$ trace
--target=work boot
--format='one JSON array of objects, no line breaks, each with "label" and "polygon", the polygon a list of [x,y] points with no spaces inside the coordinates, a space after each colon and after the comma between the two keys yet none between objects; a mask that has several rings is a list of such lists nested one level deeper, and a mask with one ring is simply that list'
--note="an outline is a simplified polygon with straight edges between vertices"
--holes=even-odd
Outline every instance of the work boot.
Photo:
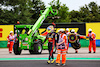
[{"label": "work boot", "polygon": [[60,64],[58,63],[56,63],[56,66],[60,66]]},{"label": "work boot", "polygon": [[90,53],[91,53],[91,51],[87,52]]},{"label": "work boot", "polygon": [[94,51],[93,53],[95,53]]},{"label": "work boot", "polygon": [[65,66],[65,64],[61,64],[61,66]]},{"label": "work boot", "polygon": [[52,65],[54,62],[54,58],[51,62]]},{"label": "work boot", "polygon": [[75,53],[78,53],[78,51],[75,51]]},{"label": "work boot", "polygon": [[68,51],[65,52],[68,53]]},{"label": "work boot", "polygon": [[9,54],[12,54],[12,52],[9,52]]},{"label": "work boot", "polygon": [[47,63],[50,64],[50,60],[48,60]]}]

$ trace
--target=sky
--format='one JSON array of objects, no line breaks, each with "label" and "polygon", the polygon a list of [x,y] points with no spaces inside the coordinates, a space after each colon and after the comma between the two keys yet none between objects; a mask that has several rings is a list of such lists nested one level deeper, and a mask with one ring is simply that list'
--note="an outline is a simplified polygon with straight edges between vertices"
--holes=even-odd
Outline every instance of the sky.
[{"label": "sky", "polygon": [[[93,1],[97,3],[97,5],[99,5],[100,7],[100,0],[60,0],[61,4],[66,4],[66,5],[69,9],[69,11],[75,10],[79,11],[79,8],[83,6],[85,6],[86,3],[87,5],[91,2],[93,2]],[[49,6],[48,2],[49,3],[54,0],[41,0],[46,4],[44,5]],[[58,0],[56,0],[56,1],[57,1]]]}]

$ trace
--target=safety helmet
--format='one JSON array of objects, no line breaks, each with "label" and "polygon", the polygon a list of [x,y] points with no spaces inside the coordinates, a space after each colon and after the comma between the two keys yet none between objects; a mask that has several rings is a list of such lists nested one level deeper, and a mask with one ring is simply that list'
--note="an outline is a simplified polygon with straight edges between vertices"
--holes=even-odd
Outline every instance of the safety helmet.
[{"label": "safety helmet", "polygon": [[71,32],[75,32],[74,28],[73,30],[72,28]]},{"label": "safety helmet", "polygon": [[51,25],[46,28],[49,30],[54,30],[54,27]]},{"label": "safety helmet", "polygon": [[15,30],[15,33],[17,33],[17,30]]},{"label": "safety helmet", "polygon": [[54,31],[54,27],[51,25],[47,27],[48,34],[49,33],[50,33]]},{"label": "safety helmet", "polygon": [[10,31],[10,33],[13,33],[13,31]]},{"label": "safety helmet", "polygon": [[63,30],[62,28],[58,31],[61,32],[59,31],[64,32],[64,29]]},{"label": "safety helmet", "polygon": [[[17,33],[17,30],[15,30],[15,33]],[[19,33],[19,30],[18,31]]]},{"label": "safety helmet", "polygon": [[88,32],[92,31],[91,27],[90,29],[89,27]]},{"label": "safety helmet", "polygon": [[66,28],[66,31],[69,31],[69,28]]}]

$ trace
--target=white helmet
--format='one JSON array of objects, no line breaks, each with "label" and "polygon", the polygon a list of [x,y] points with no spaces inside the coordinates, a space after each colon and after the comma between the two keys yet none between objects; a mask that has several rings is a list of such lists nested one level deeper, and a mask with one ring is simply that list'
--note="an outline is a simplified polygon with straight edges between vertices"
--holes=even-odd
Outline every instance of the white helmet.
[{"label": "white helmet", "polygon": [[74,28],[73,30],[72,28],[71,32],[75,32]]},{"label": "white helmet", "polygon": [[[15,33],[17,33],[17,30],[15,30]],[[19,33],[19,30],[18,31]]]},{"label": "white helmet", "polygon": [[63,30],[62,28],[58,31],[61,32],[59,31],[64,32],[64,29]]},{"label": "white helmet", "polygon": [[90,29],[89,27],[88,32],[92,31],[91,27]]},{"label": "white helmet", "polygon": [[14,31],[17,33],[17,30]]},{"label": "white helmet", "polygon": [[46,28],[49,30],[54,31],[54,27],[51,25]]},{"label": "white helmet", "polygon": [[10,33],[13,33],[13,31],[10,31]]},{"label": "white helmet", "polygon": [[66,31],[69,31],[69,28],[66,28]]}]

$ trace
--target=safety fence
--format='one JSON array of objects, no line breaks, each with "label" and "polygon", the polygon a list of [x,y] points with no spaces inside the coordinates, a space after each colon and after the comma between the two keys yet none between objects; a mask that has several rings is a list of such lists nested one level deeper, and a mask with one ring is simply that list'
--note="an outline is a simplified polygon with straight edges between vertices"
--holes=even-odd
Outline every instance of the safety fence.
[{"label": "safety fence", "polygon": [[[100,47],[100,36],[99,31],[100,33],[99,26],[100,28],[100,23],[90,23],[76,24],[69,24],[57,23],[55,27],[56,32],[61,28],[65,29],[68,28],[70,29],[68,30],[75,29],[75,32],[79,33],[78,34],[86,36],[88,33],[88,29],[91,28],[96,35],[96,46],[99,47]],[[8,36],[10,31],[14,31],[14,25],[0,25],[0,47],[7,47],[7,36]],[[88,47],[89,45],[89,40],[87,39],[80,39],[81,47]],[[39,30],[40,34],[45,31],[48,26],[53,24],[43,23]],[[70,45],[69,45],[70,47],[72,46]]]}]

